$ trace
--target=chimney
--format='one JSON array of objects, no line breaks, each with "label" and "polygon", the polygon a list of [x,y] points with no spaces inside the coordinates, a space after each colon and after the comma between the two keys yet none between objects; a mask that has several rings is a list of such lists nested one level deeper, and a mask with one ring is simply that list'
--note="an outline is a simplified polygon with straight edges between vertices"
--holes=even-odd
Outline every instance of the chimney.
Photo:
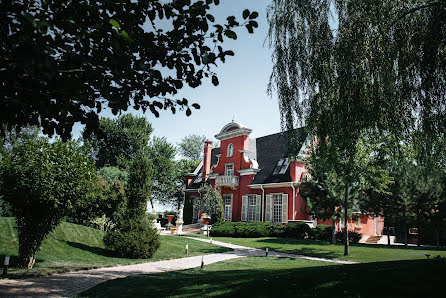
[{"label": "chimney", "polygon": [[302,177],[302,173],[305,171],[305,167],[303,163],[299,161],[291,161],[290,164],[290,171],[291,181],[294,182],[298,182],[300,181]]},{"label": "chimney", "polygon": [[212,141],[206,141],[205,144],[204,149],[203,164],[202,177],[202,181],[205,182],[210,172],[211,155],[212,145]]}]

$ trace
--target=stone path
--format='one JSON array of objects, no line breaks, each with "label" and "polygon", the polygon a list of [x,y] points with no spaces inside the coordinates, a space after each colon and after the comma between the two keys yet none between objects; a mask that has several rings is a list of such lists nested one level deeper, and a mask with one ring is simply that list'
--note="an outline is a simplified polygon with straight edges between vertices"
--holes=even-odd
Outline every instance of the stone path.
[{"label": "stone path", "polygon": [[[228,243],[219,241],[194,237],[185,237],[185,238],[198,240],[213,244],[230,248],[234,249],[239,254],[243,256],[265,256],[265,250],[247,247]],[[359,262],[334,259],[321,258],[317,257],[312,257],[301,255],[282,253],[273,251],[269,251],[268,256],[289,258],[304,259],[316,261],[329,262],[341,264],[355,264]]]},{"label": "stone path", "polygon": [[[23,279],[4,279],[0,280],[0,297],[32,297],[39,296],[70,297],[106,281],[118,278],[123,278],[131,275],[140,274],[151,274],[195,268],[201,266],[202,256],[194,256],[180,259],[168,260],[113,267],[81,271],[51,275],[46,277]],[[265,256],[265,251],[258,249],[237,245],[227,243],[213,240],[212,244],[218,245],[234,249],[234,251],[216,254],[204,255],[204,265],[213,263],[242,257],[253,256]],[[352,264],[356,262],[320,258],[310,257],[299,255],[280,253],[270,251],[268,256],[279,257],[298,258],[344,264]],[[186,237],[184,238],[207,242],[211,242],[211,240],[193,237]]]}]

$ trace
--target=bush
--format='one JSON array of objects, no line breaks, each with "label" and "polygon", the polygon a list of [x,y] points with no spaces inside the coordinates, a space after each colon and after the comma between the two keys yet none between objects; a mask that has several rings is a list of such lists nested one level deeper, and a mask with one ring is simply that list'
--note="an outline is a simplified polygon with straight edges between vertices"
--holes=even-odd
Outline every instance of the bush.
[{"label": "bush", "polygon": [[235,237],[246,238],[266,237],[270,236],[271,225],[270,223],[256,222],[237,222],[239,223],[234,223],[235,225]]},{"label": "bush", "polygon": [[311,230],[311,238],[315,239],[316,240],[331,241],[332,237],[332,226],[325,225],[321,224],[320,224],[313,228]]},{"label": "bush", "polygon": [[36,255],[44,238],[59,224],[64,217],[68,216],[73,208],[79,205],[80,201],[90,197],[97,178],[93,160],[89,158],[79,144],[71,141],[67,142],[56,140],[51,143],[46,139],[28,141],[15,147],[13,151],[3,154],[0,160],[0,177],[3,200],[7,203],[16,219],[18,232],[19,246],[19,258],[18,263],[20,267],[32,268],[34,264]]},{"label": "bush", "polygon": [[107,233],[104,238],[104,245],[109,249],[113,251],[116,256],[130,258],[151,258],[159,247],[160,243],[159,236],[156,230],[151,223],[144,219],[131,219],[121,223],[112,231]]},{"label": "bush", "polygon": [[273,224],[272,226],[271,224],[270,235],[272,237],[284,237],[285,226],[280,224]]},{"label": "bush", "polygon": [[311,234],[311,230],[307,224],[303,223],[294,223],[286,225],[274,224],[263,222],[219,222],[212,226],[212,228],[210,232],[211,236],[232,237],[240,238],[273,237],[290,237],[300,239],[306,238]]},{"label": "bush", "polygon": [[230,222],[217,222],[216,224],[212,225],[212,229],[210,230],[210,234],[211,236],[230,237],[235,237],[235,227],[234,223]]},{"label": "bush", "polygon": [[[355,244],[359,242],[362,237],[362,234],[357,232],[349,231],[348,233],[349,239],[349,243],[351,243]],[[336,238],[337,242],[344,242],[345,233],[344,229],[343,231],[338,231],[336,234]]]},{"label": "bush", "polygon": [[309,237],[311,233],[311,228],[305,223],[299,222],[297,223],[293,223],[285,225],[283,235],[284,237],[300,239],[304,239]]}]

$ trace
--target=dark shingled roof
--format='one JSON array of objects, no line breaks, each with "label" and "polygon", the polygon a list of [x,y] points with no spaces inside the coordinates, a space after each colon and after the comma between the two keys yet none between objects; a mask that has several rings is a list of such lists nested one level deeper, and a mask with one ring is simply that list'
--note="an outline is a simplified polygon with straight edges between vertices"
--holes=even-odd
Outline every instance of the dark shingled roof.
[{"label": "dark shingled roof", "polygon": [[[201,180],[203,168],[203,166],[202,165],[200,169],[198,172],[197,176],[194,177],[191,182],[187,187],[187,189],[199,189],[201,186],[202,185]],[[210,167],[214,166],[217,163],[218,159],[217,155],[220,154],[220,148],[213,148],[211,152],[211,163]],[[196,181],[198,177],[200,177],[200,181],[198,182]]]},{"label": "dark shingled roof", "polygon": [[[259,166],[260,172],[257,173],[251,184],[261,184],[285,182],[291,181],[289,165],[286,173],[281,175],[279,174],[273,175],[273,172],[280,159],[288,157],[288,137],[290,133],[290,131],[279,133],[262,137],[256,139],[257,161]],[[303,128],[300,128],[295,131],[298,142],[297,147],[297,152],[299,151],[305,141],[306,135]]]}]

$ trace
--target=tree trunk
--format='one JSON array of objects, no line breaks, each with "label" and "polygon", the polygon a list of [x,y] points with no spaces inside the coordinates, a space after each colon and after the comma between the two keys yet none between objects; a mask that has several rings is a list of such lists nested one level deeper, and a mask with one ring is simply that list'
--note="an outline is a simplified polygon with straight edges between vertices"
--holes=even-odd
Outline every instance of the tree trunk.
[{"label": "tree trunk", "polygon": [[332,244],[336,244],[336,218],[333,218],[332,221]]},{"label": "tree trunk", "polygon": [[439,248],[440,246],[440,241],[439,232],[438,225],[435,229],[436,243],[436,247]]},{"label": "tree trunk", "polygon": [[35,255],[29,256],[24,256],[20,255],[19,258],[18,262],[18,266],[21,268],[26,268],[31,269],[33,266],[35,262]]},{"label": "tree trunk", "polygon": [[348,256],[349,254],[349,248],[348,229],[348,182],[346,182],[344,196],[344,216],[345,230],[344,249],[344,256]]},{"label": "tree trunk", "polygon": [[420,222],[419,213],[417,210],[417,245],[419,248],[420,244]]},{"label": "tree trunk", "polygon": [[408,240],[407,233],[408,235],[407,226],[405,212],[403,214],[403,224],[404,238],[404,242],[406,249],[408,246]]},{"label": "tree trunk", "polygon": [[389,242],[391,242],[390,239],[390,233],[388,228],[387,231],[387,244],[389,247],[391,243]]}]

